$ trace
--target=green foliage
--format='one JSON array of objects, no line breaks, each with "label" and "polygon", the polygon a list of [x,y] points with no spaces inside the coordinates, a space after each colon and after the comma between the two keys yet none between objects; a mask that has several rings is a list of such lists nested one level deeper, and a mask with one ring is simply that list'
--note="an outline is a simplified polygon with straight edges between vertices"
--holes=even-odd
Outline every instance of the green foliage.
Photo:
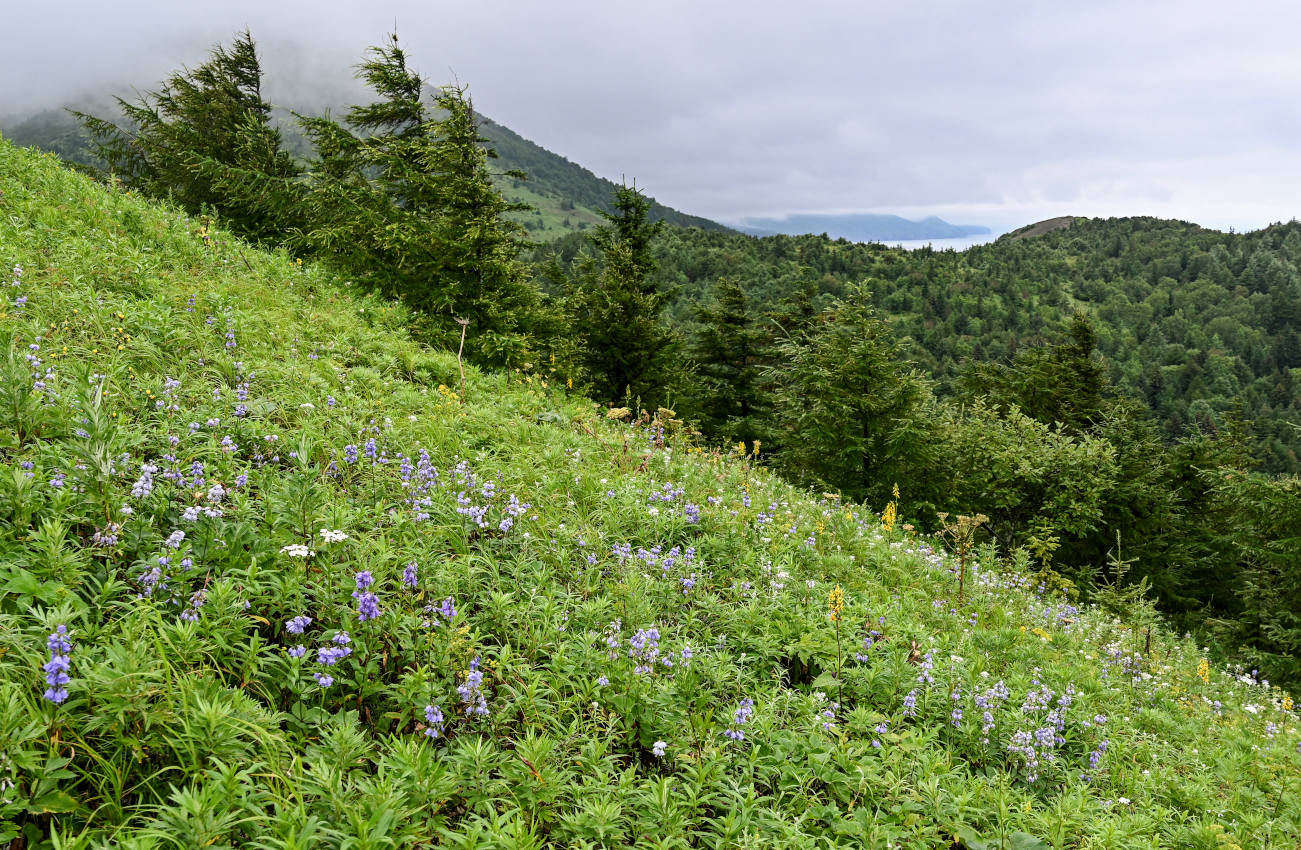
[{"label": "green foliage", "polygon": [[771,404],[770,392],[761,374],[771,352],[771,337],[750,310],[745,292],[735,280],[723,277],[717,284],[714,302],[700,307],[697,317],[701,326],[690,349],[692,359],[696,365],[698,385],[695,404],[703,431],[728,442],[736,440],[752,442],[756,439],[768,440],[767,418]]},{"label": "green foliage", "polygon": [[868,291],[861,289],[821,313],[805,337],[785,340],[778,345],[783,363],[771,372],[778,385],[775,405],[776,439],[781,447],[780,463],[798,478],[841,491],[852,499],[884,503],[896,482],[911,480],[917,471],[927,468],[933,440],[932,416],[928,409],[929,389],[921,377],[900,356],[900,349],[886,321],[870,305]]},{"label": "green foliage", "polygon": [[1235,532],[1230,539],[1235,548],[1243,579],[1236,589],[1242,603],[1242,638],[1259,654],[1262,666],[1274,671],[1274,676],[1292,681],[1301,676],[1301,480],[1294,476],[1272,478],[1256,474],[1243,474],[1221,469],[1209,472],[1216,498],[1231,507]]},{"label": "green foliage", "polygon": [[[698,450],[688,439],[610,420],[533,373],[467,371],[465,396],[440,385],[456,358],[410,341],[410,313],[313,264],[235,245],[225,233],[56,168],[54,160],[0,145],[0,263],[26,262],[23,308],[4,304],[0,323],[15,351],[44,361],[32,402],[50,424],[0,448],[0,562],[28,573],[38,592],[0,595],[0,835],[25,847],[254,847],[839,846],[1294,846],[1301,837],[1299,721],[1289,697],[1243,671],[1206,663],[1200,646],[1161,627],[1141,605],[1108,610],[1059,595],[1019,557],[1003,562],[989,545],[968,551],[965,593],[955,599],[955,561],[930,539],[842,497],[813,498],[754,465]],[[836,336],[863,355],[881,399],[904,399],[941,434],[949,427],[865,300],[842,302],[791,344],[806,376],[864,389],[856,370],[832,357]],[[1270,509],[1241,515],[1264,546],[1294,524],[1295,487],[1262,478],[1221,493],[1230,507],[1268,486]],[[1037,453],[1103,469],[1105,445],[1023,416],[1016,426]],[[44,698],[51,635],[62,624],[71,643],[66,702]],[[1050,493],[1080,528],[1106,508],[1085,491]],[[943,453],[918,461],[900,488],[949,488],[949,479],[927,482]],[[1183,470],[1231,453],[1200,446],[1180,457]],[[864,407],[869,424],[892,427],[884,407]],[[838,585],[845,596],[830,620],[828,591]]]},{"label": "green foliage", "polygon": [[303,118],[302,124],[318,155],[308,174],[305,225],[290,242],[296,249],[325,260],[341,272],[389,296],[399,297],[420,314],[415,329],[420,336],[444,347],[455,346],[461,335],[460,319],[469,320],[467,353],[474,362],[516,366],[531,354],[531,332],[542,319],[542,302],[517,257],[524,231],[508,217],[518,207],[507,202],[494,187],[487,163],[492,153],[483,147],[472,103],[463,87],[451,86],[437,90],[431,105],[424,101],[424,82],[407,64],[406,55],[393,35],[388,44],[373,48],[358,72],[380,99],[372,105],[351,107],[344,125],[327,118]]},{"label": "green foliage", "polygon": [[296,219],[295,199],[288,187],[298,170],[281,146],[280,132],[271,125],[271,105],[261,97],[261,68],[252,36],[247,30],[237,35],[229,48],[219,45],[210,50],[209,59],[196,68],[175,73],[156,91],[145,92],[135,104],[116,98],[126,126],[83,113],[75,113],[92,138],[92,158],[102,161],[106,172],[126,185],[153,197],[172,198],[190,213],[214,209],[230,229],[253,240],[273,240]]},{"label": "green foliage", "polygon": [[668,401],[664,390],[671,381],[669,369],[676,356],[676,339],[660,322],[663,297],[651,276],[655,268],[650,246],[664,225],[649,218],[650,201],[635,188],[624,186],[615,193],[615,213],[605,215],[608,223],[595,231],[591,242],[601,252],[599,261],[588,256],[568,275],[553,265],[554,273],[566,291],[565,313],[576,342],[576,360],[595,398],[609,402],[627,399],[651,406]]}]

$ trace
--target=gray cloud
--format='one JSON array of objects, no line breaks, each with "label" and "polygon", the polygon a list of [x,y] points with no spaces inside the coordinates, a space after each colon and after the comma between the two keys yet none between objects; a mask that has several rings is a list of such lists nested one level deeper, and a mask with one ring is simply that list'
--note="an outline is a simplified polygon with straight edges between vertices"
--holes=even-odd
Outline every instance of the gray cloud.
[{"label": "gray cloud", "polygon": [[1301,54],[1293,44],[1301,26],[1301,6],[1290,2],[1218,3],[1188,0],[1062,4],[1031,2],[792,3],[763,0],[624,2],[481,2],[445,8],[414,2],[201,2],[182,5],[151,0],[119,0],[117,4],[45,3],[9,10],[0,46],[0,115],[61,103],[84,92],[149,87],[178,65],[202,61],[205,49],[248,24],[263,49],[271,97],[302,104],[320,89],[327,101],[350,89],[350,67],[395,25],[416,64],[433,82],[468,82],[480,109],[542,145],[615,179],[625,175],[667,204],[722,220],[797,212],[890,212],[1007,227],[1054,215],[1155,214],[1245,230],[1298,215],[1296,187],[1301,184]]}]

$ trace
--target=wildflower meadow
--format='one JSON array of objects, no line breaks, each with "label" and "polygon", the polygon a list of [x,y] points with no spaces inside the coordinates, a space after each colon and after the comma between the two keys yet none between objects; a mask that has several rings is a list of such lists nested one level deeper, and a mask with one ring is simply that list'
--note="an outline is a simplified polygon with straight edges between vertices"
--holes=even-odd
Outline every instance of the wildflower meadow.
[{"label": "wildflower meadow", "polygon": [[917,534],[891,504],[863,505],[793,487],[765,471],[758,446],[711,450],[664,416],[626,423],[566,390],[566,376],[535,367],[487,373],[409,340],[405,310],[290,256],[246,247],[212,224],[107,188],[0,140],[0,752],[0,848],[517,848],[576,847],[1295,848],[1301,840],[1301,729],[1292,697],[1250,670],[1225,668],[1191,639],[1169,632],[1143,600],[1083,604],[1015,559]]}]

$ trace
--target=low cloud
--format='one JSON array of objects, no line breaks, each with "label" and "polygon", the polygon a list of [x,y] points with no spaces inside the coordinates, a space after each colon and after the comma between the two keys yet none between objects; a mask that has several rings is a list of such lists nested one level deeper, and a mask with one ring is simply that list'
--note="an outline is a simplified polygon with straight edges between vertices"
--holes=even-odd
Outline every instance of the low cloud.
[{"label": "low cloud", "polygon": [[270,95],[310,110],[356,91],[350,68],[395,25],[416,66],[435,84],[457,79],[469,84],[479,109],[531,139],[616,181],[624,175],[667,204],[725,221],[800,212],[883,212],[1009,227],[1054,215],[1162,215],[1244,230],[1298,215],[1295,187],[1301,184],[1301,63],[1296,62],[1295,33],[1301,31],[1301,8],[1292,3],[1104,2],[1085,4],[916,2],[896,4],[748,2],[626,4],[602,2],[480,3],[439,10],[408,0],[365,7],[346,2],[187,4],[123,0],[73,10],[57,4],[27,4],[7,12],[6,35],[0,38],[0,116],[61,104],[86,93],[152,87],[172,69],[201,62],[207,48],[249,25],[262,48]]}]

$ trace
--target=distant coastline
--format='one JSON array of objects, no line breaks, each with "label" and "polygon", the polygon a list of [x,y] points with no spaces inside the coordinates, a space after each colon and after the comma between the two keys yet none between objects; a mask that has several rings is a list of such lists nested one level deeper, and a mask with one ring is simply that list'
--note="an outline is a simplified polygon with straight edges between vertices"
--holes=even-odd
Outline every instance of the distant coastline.
[{"label": "distant coastline", "polygon": [[825,234],[832,238],[842,238],[857,242],[881,242],[889,244],[925,240],[955,240],[969,237],[992,236],[991,228],[981,225],[956,225],[934,216],[914,221],[894,215],[860,213],[856,214],[800,214],[779,218],[744,218],[735,226],[739,231],[757,236],[778,235]]}]

